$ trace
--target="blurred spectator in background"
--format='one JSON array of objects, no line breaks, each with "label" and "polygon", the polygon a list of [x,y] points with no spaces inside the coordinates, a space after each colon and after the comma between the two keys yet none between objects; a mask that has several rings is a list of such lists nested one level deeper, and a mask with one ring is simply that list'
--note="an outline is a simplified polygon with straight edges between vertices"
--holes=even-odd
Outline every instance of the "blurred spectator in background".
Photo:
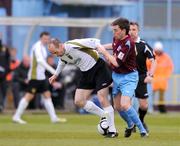
[{"label": "blurred spectator in background", "polygon": [[6,77],[6,80],[9,82],[11,82],[13,77],[14,70],[19,66],[20,62],[17,58],[17,52],[16,48],[12,48],[9,50],[10,54],[10,68],[11,72],[8,73]]},{"label": "blurred spectator in background", "polygon": [[13,91],[12,86],[12,82],[15,69],[19,66],[20,62],[17,58],[17,52],[16,48],[12,48],[8,51],[10,51],[10,69],[11,71],[7,74],[6,78],[7,82],[7,86],[6,89],[7,87],[6,97],[7,101],[6,99],[6,108],[12,108],[13,106],[13,96],[12,89]]},{"label": "blurred spectator in background", "polygon": [[[62,76],[62,82],[64,83],[66,90],[66,99],[73,99],[73,101],[74,101],[75,93],[79,80],[80,79],[82,74],[81,73],[80,69],[77,67],[71,64],[67,64],[69,65],[65,65],[67,66],[65,67],[60,75]],[[80,108],[74,104],[74,102],[73,103],[75,107],[75,111],[77,112],[84,113],[85,110],[80,110],[83,108]],[[85,113],[87,113],[86,111]]]},{"label": "blurred spectator in background", "polygon": [[154,50],[157,63],[156,70],[155,68],[154,76],[152,84],[153,92],[153,94],[154,96],[157,91],[159,94],[159,99],[158,108],[160,113],[166,113],[165,103],[164,99],[165,91],[167,90],[168,86],[168,80],[170,77],[173,71],[173,63],[169,55],[163,51],[163,45],[162,43],[158,41],[159,42],[155,42],[154,46]]},{"label": "blurred spectator in background", "polygon": [[[64,109],[64,104],[65,92],[65,88],[64,84],[60,81],[61,77],[60,75],[59,75],[55,82],[51,85],[52,84],[49,84],[49,88],[52,96],[52,100],[55,108],[58,109]],[[51,55],[50,54],[47,58],[47,63],[55,69],[56,69],[57,65],[55,64],[54,57]],[[51,76],[51,75],[47,70],[46,73],[45,72],[47,78],[50,78]]]},{"label": "blurred spectator in background", "polygon": [[2,44],[2,35],[0,32],[0,112],[2,112],[4,107],[4,103],[6,94],[6,90],[7,86],[6,76],[8,73],[9,71],[10,73],[10,56],[9,49],[5,46]]},{"label": "blurred spectator in background", "polygon": [[23,96],[23,94],[25,91],[27,87],[28,83],[28,73],[30,62],[30,57],[26,55],[24,55],[22,60],[19,66],[15,69],[13,77],[12,89],[14,101],[14,105],[16,109],[17,107],[21,97]]}]

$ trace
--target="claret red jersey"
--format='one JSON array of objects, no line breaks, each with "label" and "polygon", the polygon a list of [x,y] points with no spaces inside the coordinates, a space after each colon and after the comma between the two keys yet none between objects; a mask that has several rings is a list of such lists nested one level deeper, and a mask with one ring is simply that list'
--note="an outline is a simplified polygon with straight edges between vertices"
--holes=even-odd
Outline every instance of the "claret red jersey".
[{"label": "claret red jersey", "polygon": [[129,35],[126,36],[128,37],[126,37],[122,40],[118,40],[114,38],[113,39],[113,45],[112,43],[113,49],[113,54],[116,58],[117,61],[119,65],[119,67],[116,67],[112,65],[112,68],[114,72],[119,73],[128,73],[132,72],[136,70],[136,58],[135,45],[133,41],[131,39]]}]

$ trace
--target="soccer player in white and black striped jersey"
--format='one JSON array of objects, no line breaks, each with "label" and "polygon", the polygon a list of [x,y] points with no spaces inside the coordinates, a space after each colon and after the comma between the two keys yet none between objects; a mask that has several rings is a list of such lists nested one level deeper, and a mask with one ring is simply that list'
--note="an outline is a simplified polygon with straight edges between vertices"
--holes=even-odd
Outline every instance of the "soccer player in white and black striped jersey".
[{"label": "soccer player in white and black striped jersey", "polygon": [[[72,64],[78,67],[81,71],[82,75],[80,79],[75,93],[75,97],[74,101],[77,106],[83,108],[88,112],[95,114],[103,118],[107,112],[108,114],[107,118],[109,123],[109,127],[108,132],[106,136],[111,138],[119,136],[118,135],[118,134],[115,127],[114,120],[114,110],[112,106],[109,102],[107,98],[108,94],[109,86],[112,83],[111,72],[109,68],[103,59],[101,59],[96,49],[103,46],[100,44],[100,40],[93,38],[87,38],[85,39],[77,39],[69,41],[62,43],[56,39],[50,41],[48,49],[51,53],[59,57],[59,60],[57,68],[55,74],[51,77],[49,79],[50,83],[53,83],[57,77],[59,75],[66,64]],[[91,101],[90,102],[89,98],[93,90],[96,90],[98,98],[103,108],[104,109],[102,109],[97,106]]]},{"label": "soccer player in white and black striped jersey", "polygon": [[[137,68],[139,76],[139,80],[138,85],[136,89],[135,94],[138,99],[139,103],[139,115],[140,119],[142,122],[144,127],[147,131],[148,133],[148,129],[147,126],[144,121],[144,118],[147,112],[148,108],[148,102],[147,97],[148,99],[147,87],[147,83],[151,83],[152,79],[156,64],[155,59],[152,48],[147,44],[144,40],[140,39],[139,34],[139,24],[136,22],[130,22],[130,29],[129,33],[132,39],[135,41],[136,55]],[[147,71],[146,62],[146,61],[148,58],[151,62],[151,67],[149,71]]]},{"label": "soccer player in white and black striped jersey", "polygon": [[38,93],[43,94],[43,96],[44,106],[48,113],[50,117],[52,123],[62,122],[66,122],[66,119],[64,118],[58,118],[58,117],[55,111],[54,106],[52,102],[51,95],[50,90],[49,92],[48,82],[46,78],[45,73],[46,70],[52,74],[56,72],[55,71],[46,61],[47,57],[46,45],[48,44],[50,38],[50,34],[47,32],[42,32],[40,35],[40,39],[34,44],[31,50],[30,56],[31,60],[30,64],[30,68],[28,72],[28,86],[26,92],[24,96],[20,101],[17,109],[15,113],[12,118],[13,122],[21,124],[26,124],[26,121],[25,121],[21,119],[22,115],[27,107],[29,103],[34,97],[35,94]]}]

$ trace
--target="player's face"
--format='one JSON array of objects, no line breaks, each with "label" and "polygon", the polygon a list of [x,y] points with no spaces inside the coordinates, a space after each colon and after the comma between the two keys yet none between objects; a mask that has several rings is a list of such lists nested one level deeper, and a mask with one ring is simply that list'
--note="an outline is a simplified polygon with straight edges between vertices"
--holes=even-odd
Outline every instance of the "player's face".
[{"label": "player's face", "polygon": [[48,35],[43,35],[41,38],[41,42],[45,45],[47,45],[50,39],[50,36]]},{"label": "player's face", "polygon": [[125,34],[125,31],[123,29],[119,28],[119,26],[118,25],[114,25],[113,27],[112,25],[112,28],[115,40],[116,39],[120,39],[120,40],[124,38]]},{"label": "player's face", "polygon": [[132,38],[132,39],[136,41],[137,37],[138,39],[138,34],[139,30],[137,26],[138,25],[130,25],[130,28],[129,33]]},{"label": "player's face", "polygon": [[63,47],[62,48],[62,44],[59,45],[59,48],[57,48],[53,45],[55,44],[49,44],[48,49],[50,53],[54,55],[59,57],[63,55],[65,51]]}]

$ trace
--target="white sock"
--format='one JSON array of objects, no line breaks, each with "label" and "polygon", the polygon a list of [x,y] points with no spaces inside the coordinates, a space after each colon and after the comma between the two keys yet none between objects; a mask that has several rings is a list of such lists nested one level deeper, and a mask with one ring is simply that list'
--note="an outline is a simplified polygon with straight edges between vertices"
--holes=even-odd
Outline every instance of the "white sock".
[{"label": "white sock", "polygon": [[116,130],[114,120],[114,110],[112,106],[111,105],[109,106],[104,108],[104,111],[108,113],[109,115],[109,120],[108,118],[109,126],[109,131],[112,132],[116,132]]},{"label": "white sock", "polygon": [[22,118],[21,117],[24,111],[27,107],[29,103],[25,98],[22,98],[19,103],[18,107],[15,114],[14,113],[14,117],[18,118]]},{"label": "white sock", "polygon": [[101,117],[104,115],[104,110],[103,110],[96,105],[91,101],[87,101],[87,102],[84,107],[85,110],[90,113],[95,114]]},{"label": "white sock", "polygon": [[55,112],[54,106],[52,102],[52,99],[50,98],[44,98],[44,105],[50,117],[51,121],[53,121],[56,117],[57,119],[57,116]]}]

